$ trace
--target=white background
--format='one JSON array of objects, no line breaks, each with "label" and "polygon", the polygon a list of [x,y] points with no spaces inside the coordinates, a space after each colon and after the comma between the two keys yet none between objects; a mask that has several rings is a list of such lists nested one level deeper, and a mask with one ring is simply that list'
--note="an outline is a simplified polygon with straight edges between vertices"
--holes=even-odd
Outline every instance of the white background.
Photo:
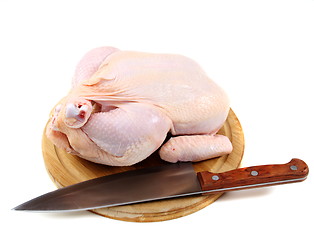
[{"label": "white background", "polygon": [[293,156],[303,159],[314,169],[313,85],[314,75],[314,0],[212,1],[135,1],[56,1],[10,1],[0,0],[0,30],[1,164],[0,182],[1,186],[0,206],[1,228],[0,233],[1,239],[13,239],[39,237],[46,239],[99,239],[103,238],[126,239],[179,239],[183,237],[193,239],[313,239],[313,178],[311,173],[305,182],[225,194],[213,204],[200,211],[185,217],[169,221],[154,223],[131,223],[108,219],[86,212],[55,214],[16,212],[10,209],[21,203],[56,188],[46,173],[41,152],[41,136],[50,111],[57,101],[67,93],[75,66],[82,55],[91,48],[107,45],[127,50],[184,54],[199,62],[211,78],[221,85],[229,94],[233,109],[242,123],[246,142],[243,166],[288,162]]}]

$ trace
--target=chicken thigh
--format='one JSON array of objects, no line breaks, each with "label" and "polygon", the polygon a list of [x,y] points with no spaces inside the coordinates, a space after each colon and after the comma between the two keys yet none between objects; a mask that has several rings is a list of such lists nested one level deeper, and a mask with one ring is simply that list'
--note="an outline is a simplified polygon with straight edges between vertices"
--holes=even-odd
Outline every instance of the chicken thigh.
[{"label": "chicken thigh", "polygon": [[[232,146],[228,138],[217,133],[226,120],[229,110],[229,100],[224,91],[210,79],[196,62],[184,56],[171,54],[157,54],[127,51],[123,51],[110,47],[100,47],[92,50],[85,55],[77,66],[72,83],[72,87],[67,96],[60,101],[50,119],[46,132],[47,136],[56,146],[85,159],[98,163],[115,166],[128,166],[143,160],[160,148],[159,153],[162,159],[169,162],[186,161],[199,161],[227,154],[232,151]],[[164,144],[164,142],[169,131],[173,136]]]}]

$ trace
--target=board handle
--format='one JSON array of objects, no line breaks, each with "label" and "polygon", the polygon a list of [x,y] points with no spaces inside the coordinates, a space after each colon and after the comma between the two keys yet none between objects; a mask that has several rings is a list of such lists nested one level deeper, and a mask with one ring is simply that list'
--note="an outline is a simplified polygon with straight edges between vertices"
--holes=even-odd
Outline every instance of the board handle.
[{"label": "board handle", "polygon": [[199,181],[204,195],[208,194],[219,193],[230,191],[270,186],[275,185],[288,183],[299,182],[305,180],[309,172],[309,169],[306,163],[302,160],[297,158],[293,158],[289,163],[283,164],[266,165],[256,166],[241,168],[225,172],[219,173],[214,173],[206,171],[198,172],[197,175]]}]

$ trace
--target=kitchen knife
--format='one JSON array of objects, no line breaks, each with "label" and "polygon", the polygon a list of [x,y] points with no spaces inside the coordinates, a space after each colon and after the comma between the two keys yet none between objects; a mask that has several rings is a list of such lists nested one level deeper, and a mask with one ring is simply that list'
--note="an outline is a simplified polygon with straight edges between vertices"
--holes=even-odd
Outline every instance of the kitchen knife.
[{"label": "kitchen knife", "polygon": [[242,168],[220,173],[214,173],[206,171],[195,173],[192,163],[169,164],[161,166],[125,172],[97,178],[72,185],[50,192],[22,204],[14,208],[14,210],[23,210],[45,212],[90,210],[100,208],[116,206],[179,197],[199,194],[204,195],[251,188],[263,187],[280,184],[300,182],[306,179],[309,171],[307,164],[300,159],[294,158],[289,163],[283,164],[255,166]]}]

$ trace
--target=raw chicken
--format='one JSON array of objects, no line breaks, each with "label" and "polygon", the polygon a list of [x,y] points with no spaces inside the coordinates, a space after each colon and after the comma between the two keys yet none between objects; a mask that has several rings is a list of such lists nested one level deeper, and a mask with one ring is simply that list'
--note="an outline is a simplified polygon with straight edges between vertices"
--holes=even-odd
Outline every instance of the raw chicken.
[{"label": "raw chicken", "polygon": [[[227,137],[216,134],[223,124],[227,117],[229,109],[229,101],[223,90],[207,77],[205,73],[197,63],[190,59],[181,55],[144,53],[140,52],[123,51],[110,47],[100,47],[92,50],[86,54],[77,66],[72,83],[72,88],[66,97],[62,99],[56,107],[47,127],[46,133],[48,137],[56,146],[85,159],[98,163],[115,166],[125,166],[132,165],[145,159],[160,147],[159,154],[162,159],[169,162],[186,161],[199,161],[227,154],[232,151],[232,145]],[[172,133],[172,138],[162,146],[168,132]]]}]

